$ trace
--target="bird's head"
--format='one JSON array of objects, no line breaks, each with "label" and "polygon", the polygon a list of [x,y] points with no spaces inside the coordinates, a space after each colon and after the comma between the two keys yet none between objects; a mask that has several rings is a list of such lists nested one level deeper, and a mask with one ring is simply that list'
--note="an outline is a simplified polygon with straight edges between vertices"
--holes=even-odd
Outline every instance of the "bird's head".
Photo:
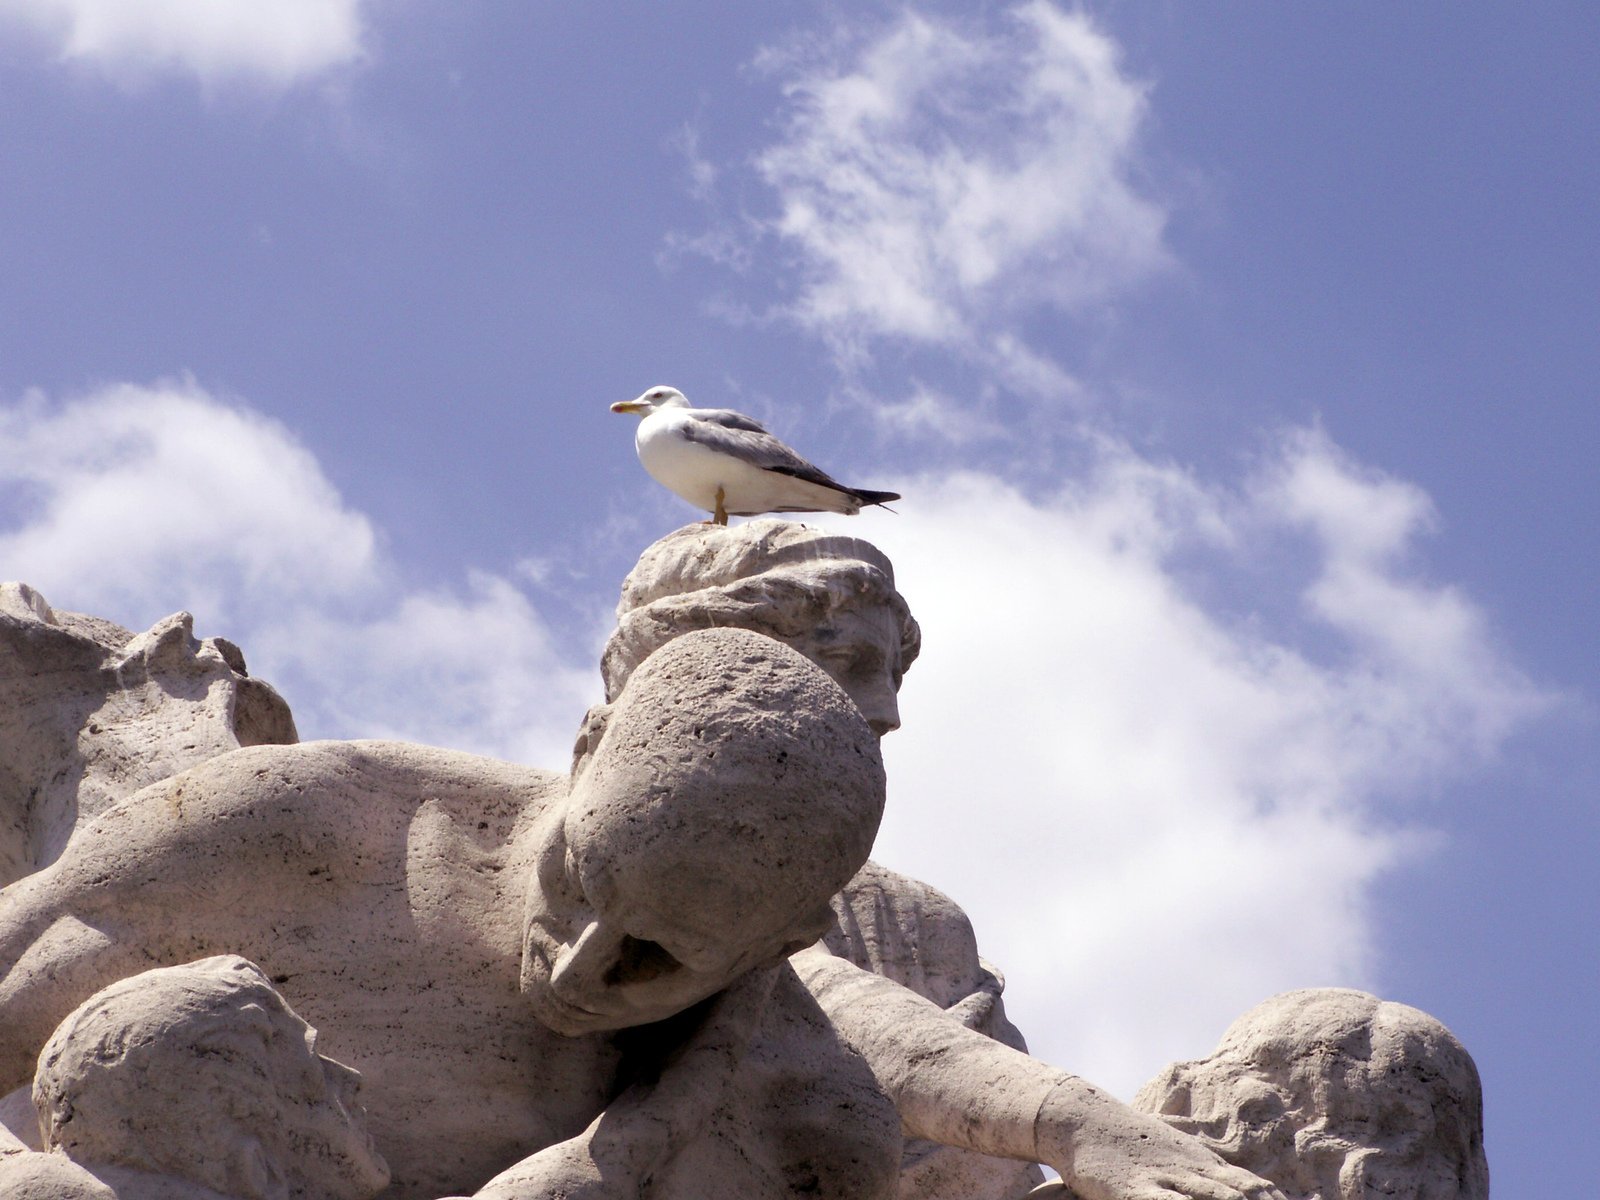
[{"label": "bird's head", "polygon": [[684,395],[676,389],[668,386],[656,386],[647,390],[634,400],[613,403],[610,407],[613,413],[633,413],[641,415],[648,415],[659,409],[672,407],[685,408],[689,407],[689,403]]}]

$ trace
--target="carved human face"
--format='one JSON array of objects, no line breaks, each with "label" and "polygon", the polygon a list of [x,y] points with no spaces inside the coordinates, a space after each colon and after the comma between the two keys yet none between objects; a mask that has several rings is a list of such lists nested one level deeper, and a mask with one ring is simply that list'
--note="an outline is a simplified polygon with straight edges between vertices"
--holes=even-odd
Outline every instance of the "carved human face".
[{"label": "carved human face", "polygon": [[[216,1163],[228,1165],[223,1177],[206,1181],[229,1194],[272,1196],[284,1186],[313,1189],[330,1200],[366,1200],[386,1185],[390,1175],[366,1128],[359,1099],[362,1078],[356,1071],[317,1052],[317,1032],[288,1008],[270,1002],[245,1004],[236,1020],[205,1035],[195,1046],[199,1060],[217,1074],[215,1094],[226,1095],[241,1088],[252,1088],[256,1101],[270,1104],[275,1120],[259,1121],[233,1142],[234,1152],[215,1156]],[[192,1146],[187,1142],[171,1152],[180,1158]]]},{"label": "carved human face", "polygon": [[365,1127],[357,1072],[317,1053],[317,1033],[292,1010],[255,965],[233,955],[154,970],[118,982],[99,993],[64,1021],[43,1053],[34,1092],[48,1146],[82,1162],[120,1165],[191,1181],[242,1200],[313,1194],[331,1200],[367,1200],[387,1185],[390,1176]]},{"label": "carved human face", "polygon": [[784,640],[823,669],[848,694],[879,738],[900,726],[897,696],[903,674],[900,621],[888,603],[865,601],[835,609],[826,620],[800,636]]},{"label": "carved human face", "polygon": [[359,1072],[317,1052],[317,1032],[292,1012],[286,1010],[278,1014],[273,1042],[273,1073],[283,1094],[294,1097],[299,1103],[286,1107],[285,1153],[302,1159],[295,1168],[330,1198],[364,1199],[388,1184],[389,1172],[365,1126],[364,1111],[359,1099],[362,1082]]},{"label": "carved human face", "polygon": [[1165,1118],[1181,1130],[1196,1135],[1227,1160],[1272,1180],[1290,1194],[1308,1200],[1362,1200],[1379,1195],[1397,1200],[1467,1200],[1487,1192],[1474,1190],[1475,1170],[1469,1130],[1459,1123],[1461,1085],[1449,1077],[1449,1062],[1421,1060],[1403,1044],[1406,1032],[1379,1020],[1373,1023],[1370,1058],[1316,1052],[1268,1067],[1246,1059],[1217,1058],[1185,1069],[1168,1103],[1177,1113]]},{"label": "carved human face", "polygon": [[[658,1022],[728,987],[745,972],[773,962],[817,939],[832,917],[825,904],[807,922],[796,922],[791,936],[776,942],[741,937],[735,928],[714,933],[673,920],[619,880],[603,890],[612,898],[602,910],[589,899],[568,847],[561,820],[551,820],[541,843],[535,867],[536,878],[525,912],[522,988],[542,1023],[568,1037]],[[685,889],[694,890],[695,880],[684,880]]]},{"label": "carved human face", "polygon": [[1475,1175],[1465,1130],[1454,1126],[1458,1109],[1439,1062],[1418,1062],[1390,1035],[1394,1032],[1379,1021],[1373,1031],[1374,1053],[1371,1059],[1334,1078],[1304,1062],[1295,1073],[1292,1090],[1298,1107],[1310,1117],[1294,1134],[1296,1154],[1308,1179],[1327,1200],[1364,1200],[1375,1195],[1399,1200],[1464,1200],[1479,1194],[1468,1181]]}]

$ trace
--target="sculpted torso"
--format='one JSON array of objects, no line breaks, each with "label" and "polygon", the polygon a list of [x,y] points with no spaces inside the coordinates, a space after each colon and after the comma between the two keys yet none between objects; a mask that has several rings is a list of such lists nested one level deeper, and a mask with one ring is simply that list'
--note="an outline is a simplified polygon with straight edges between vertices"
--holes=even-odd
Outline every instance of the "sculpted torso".
[{"label": "sculpted torso", "polygon": [[[6,1030],[3,1091],[19,1086],[33,1075],[32,1054],[65,1013],[105,983],[143,968],[233,951],[255,960],[322,1035],[322,1051],[363,1071],[370,1124],[389,1158],[398,1195],[442,1195],[579,1130],[604,1105],[617,1057],[607,1037],[563,1038],[538,1022],[517,987],[526,863],[512,861],[515,831],[536,823],[566,782],[550,773],[404,744],[367,742],[253,748],[232,753],[157,785],[100,819],[99,835],[49,869],[6,890],[0,922],[8,939],[42,937],[0,986]],[[55,972],[54,987],[35,987],[34,967]],[[49,897],[49,907],[30,915],[35,897]]]},{"label": "sculpted torso", "polygon": [[[252,960],[322,1037],[319,1051],[361,1071],[368,1124],[393,1176],[386,1198],[462,1195],[528,1159],[530,1179],[490,1185],[485,1197],[542,1196],[591,1157],[643,1180],[655,1173],[661,1196],[693,1196],[701,1183],[692,1164],[720,1163],[749,1197],[881,1195],[894,1182],[900,1123],[859,1056],[847,1050],[783,957],[814,940],[831,918],[828,899],[864,859],[881,810],[883,778],[872,733],[841,691],[798,654],[752,633],[714,630],[676,641],[640,672],[639,701],[613,705],[606,735],[578,779],[395,742],[323,743],[233,751],[137,793],[81,831],[58,862],[0,893],[0,1090],[27,1083],[39,1048],[70,1010],[107,984],[155,966],[232,953]],[[634,1118],[643,1135],[604,1141]],[[652,1156],[671,1152],[682,1161],[658,1173]],[[555,1147],[555,1163],[530,1157]]]}]

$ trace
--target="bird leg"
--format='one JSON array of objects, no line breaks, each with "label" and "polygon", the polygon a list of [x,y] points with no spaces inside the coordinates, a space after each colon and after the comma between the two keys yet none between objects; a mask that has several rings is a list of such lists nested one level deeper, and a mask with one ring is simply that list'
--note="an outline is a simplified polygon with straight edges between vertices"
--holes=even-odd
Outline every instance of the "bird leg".
[{"label": "bird leg", "polygon": [[719,484],[715,496],[715,508],[713,520],[713,524],[724,526],[728,525],[728,514],[725,507],[725,489]]}]

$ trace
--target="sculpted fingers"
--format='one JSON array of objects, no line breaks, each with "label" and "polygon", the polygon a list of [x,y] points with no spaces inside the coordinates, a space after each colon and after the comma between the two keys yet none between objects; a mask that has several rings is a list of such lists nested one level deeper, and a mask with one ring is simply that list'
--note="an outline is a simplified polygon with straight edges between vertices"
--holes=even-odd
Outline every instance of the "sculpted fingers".
[{"label": "sculpted fingers", "polygon": [[1282,1192],[1270,1182],[1242,1169],[1220,1164],[1216,1168],[1164,1180],[1162,1189],[1150,1193],[1151,1200],[1242,1200],[1286,1200]]}]

